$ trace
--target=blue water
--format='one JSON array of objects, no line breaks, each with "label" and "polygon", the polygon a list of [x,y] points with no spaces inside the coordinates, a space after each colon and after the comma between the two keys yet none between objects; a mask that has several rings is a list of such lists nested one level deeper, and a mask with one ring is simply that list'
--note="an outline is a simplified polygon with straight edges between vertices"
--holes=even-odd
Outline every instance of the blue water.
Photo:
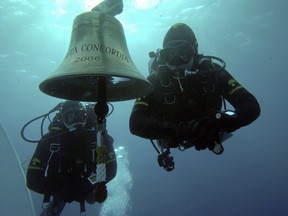
[{"label": "blue water", "polygon": [[[176,22],[184,22],[193,28],[199,43],[199,52],[220,57],[226,61],[228,71],[243,85],[257,97],[262,109],[261,117],[252,124],[235,132],[233,137],[225,142],[225,153],[219,157],[209,152],[198,152],[193,149],[184,152],[172,151],[177,166],[173,172],[168,173],[158,167],[156,159],[157,154],[148,141],[130,134],[128,126],[129,117],[133,104],[133,100],[113,103],[116,110],[107,119],[107,129],[115,140],[115,146],[119,151],[119,168],[117,176],[108,186],[111,195],[103,205],[87,205],[87,215],[116,216],[120,215],[131,216],[156,216],[160,215],[197,216],[244,216],[279,216],[288,215],[288,167],[287,122],[288,118],[287,87],[288,77],[287,70],[288,30],[287,26],[288,14],[288,3],[284,0],[176,0],[124,1],[124,12],[116,17],[123,25],[130,54],[136,66],[144,76],[148,75],[147,63],[149,59],[148,53],[162,46],[162,40],[169,27]],[[73,19],[78,15],[94,7],[97,1],[63,0],[44,1],[40,0],[5,0],[0,2],[0,119],[16,149],[25,170],[35,149],[35,144],[26,143],[20,136],[21,127],[28,121],[46,112],[59,103],[60,99],[43,94],[38,87],[61,63],[68,49]],[[29,127],[26,134],[34,140],[40,137],[40,121]],[[73,203],[65,208],[63,215],[79,215],[79,204]],[[35,209],[38,214],[41,210],[42,196],[32,193]],[[8,193],[13,186],[12,182],[0,192]],[[0,216],[10,214],[0,211]],[[18,204],[11,202],[11,209]]]}]

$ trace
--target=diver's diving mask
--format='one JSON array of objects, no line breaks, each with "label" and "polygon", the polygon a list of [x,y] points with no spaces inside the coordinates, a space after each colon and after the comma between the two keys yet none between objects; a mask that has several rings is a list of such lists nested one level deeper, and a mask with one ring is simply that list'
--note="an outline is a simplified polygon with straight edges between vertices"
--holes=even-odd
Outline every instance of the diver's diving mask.
[{"label": "diver's diving mask", "polygon": [[178,66],[183,65],[188,63],[196,53],[196,51],[195,47],[188,43],[180,43],[174,42],[173,45],[171,41],[167,47],[162,49],[160,52],[160,59],[164,61],[166,63],[170,65]]},{"label": "diver's diving mask", "polygon": [[65,110],[66,111],[62,113],[62,117],[64,125],[69,129],[76,128],[80,126],[80,127],[84,127],[86,123],[87,118],[87,114],[85,108],[74,107],[70,107]]}]

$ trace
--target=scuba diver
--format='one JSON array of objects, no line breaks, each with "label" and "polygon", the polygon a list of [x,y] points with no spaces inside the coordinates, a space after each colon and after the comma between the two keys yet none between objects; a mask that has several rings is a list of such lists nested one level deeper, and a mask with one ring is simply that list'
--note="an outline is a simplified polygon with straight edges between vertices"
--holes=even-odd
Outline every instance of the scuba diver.
[{"label": "scuba diver", "polygon": [[[130,118],[129,124],[131,133],[140,137],[150,139],[154,147],[159,154],[158,159],[159,166],[169,171],[174,170],[174,163],[173,158],[170,154],[170,148],[177,148],[184,150],[194,146],[196,150],[202,150],[207,149],[211,150],[216,154],[222,154],[224,149],[221,143],[232,132],[244,126],[248,125],[258,118],[260,114],[260,107],[256,98],[237,81],[225,69],[226,64],[222,59],[212,56],[207,56],[198,53],[198,44],[194,33],[190,27],[183,23],[178,23],[170,27],[163,40],[163,48],[149,53],[150,59],[148,66],[149,72],[148,80],[152,83],[154,89],[152,93],[144,97],[136,99]],[[227,100],[234,109],[228,112],[226,105]],[[158,148],[153,141],[153,139],[157,139]]]},{"label": "scuba diver", "polygon": [[[58,111],[50,124],[48,128],[49,132],[43,136],[38,143],[37,147],[28,167],[26,179],[28,188],[33,191],[44,195],[43,202],[49,204],[44,209],[41,215],[60,215],[66,203],[75,201],[80,203],[80,209],[81,213],[85,212],[85,202],[91,204],[104,202],[107,196],[107,191],[106,184],[116,176],[117,168],[117,164],[113,144],[113,138],[105,131],[103,137],[103,146],[97,146],[97,118],[94,112],[94,104],[88,104],[84,105],[80,102],[76,101],[65,101],[60,103],[47,114],[36,118],[45,117],[53,112]],[[95,172],[98,172],[96,167],[99,162],[105,164],[106,168],[106,182],[95,182]],[[24,137],[24,130],[31,121],[25,125],[22,129],[21,134],[26,141],[35,142]]]}]

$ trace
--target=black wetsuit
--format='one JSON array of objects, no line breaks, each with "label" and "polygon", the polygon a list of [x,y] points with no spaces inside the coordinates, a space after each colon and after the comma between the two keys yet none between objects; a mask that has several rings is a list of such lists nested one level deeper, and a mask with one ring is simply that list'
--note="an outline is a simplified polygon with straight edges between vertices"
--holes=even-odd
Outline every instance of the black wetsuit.
[{"label": "black wetsuit", "polygon": [[154,90],[150,95],[136,99],[130,118],[130,130],[132,134],[145,138],[152,139],[158,139],[175,136],[177,126],[180,122],[193,120],[193,119],[206,116],[212,116],[221,110],[222,102],[222,97],[226,99],[234,108],[237,114],[229,131],[233,131],[254,121],[260,114],[260,108],[256,98],[241,85],[224,69],[219,70],[220,66],[208,61],[208,64],[195,64],[192,70],[199,72],[185,76],[175,76],[162,79],[156,73],[152,73],[147,79],[152,83]]},{"label": "black wetsuit", "polygon": [[[96,168],[97,153],[96,152],[96,130],[78,129],[71,132],[65,131],[52,130],[41,139],[30,162],[27,173],[27,185],[29,189],[42,194],[56,196],[65,201],[68,202],[76,201],[81,202],[85,201],[87,194],[93,190],[93,186],[87,179]],[[106,169],[106,183],[113,179],[116,175],[117,167],[116,159],[113,144],[113,138],[107,135],[104,140],[104,145],[106,149],[105,153]]]}]

